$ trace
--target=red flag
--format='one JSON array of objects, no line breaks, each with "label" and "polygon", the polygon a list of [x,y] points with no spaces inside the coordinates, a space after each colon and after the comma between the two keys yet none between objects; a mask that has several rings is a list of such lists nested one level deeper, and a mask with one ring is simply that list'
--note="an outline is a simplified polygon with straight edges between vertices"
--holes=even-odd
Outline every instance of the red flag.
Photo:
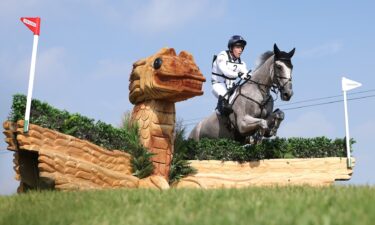
[{"label": "red flag", "polygon": [[40,31],[40,21],[41,21],[40,17],[33,17],[35,18],[27,17],[21,17],[21,21],[35,34],[33,35],[39,35]]}]

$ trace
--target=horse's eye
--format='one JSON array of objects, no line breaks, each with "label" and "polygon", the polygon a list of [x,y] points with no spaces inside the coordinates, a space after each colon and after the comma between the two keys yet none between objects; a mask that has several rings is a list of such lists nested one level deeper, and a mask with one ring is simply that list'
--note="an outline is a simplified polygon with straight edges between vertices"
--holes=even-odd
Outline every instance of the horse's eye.
[{"label": "horse's eye", "polygon": [[277,69],[281,70],[282,68],[282,66],[281,65],[277,65]]},{"label": "horse's eye", "polygon": [[156,58],[153,64],[154,69],[159,69],[161,67],[162,63],[162,59],[160,58]]}]

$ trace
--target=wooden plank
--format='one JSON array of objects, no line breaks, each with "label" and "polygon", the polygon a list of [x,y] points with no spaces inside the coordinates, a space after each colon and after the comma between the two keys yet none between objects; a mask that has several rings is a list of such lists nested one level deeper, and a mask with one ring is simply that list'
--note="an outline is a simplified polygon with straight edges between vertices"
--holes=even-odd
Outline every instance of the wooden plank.
[{"label": "wooden plank", "polygon": [[238,162],[228,161],[224,162],[214,160],[190,161],[192,167],[198,170],[197,174],[185,178],[173,185],[178,188],[190,187],[203,188],[234,188],[252,186],[285,185],[301,185],[324,186],[333,184],[335,180],[350,180],[352,173],[352,169],[347,168],[346,158],[334,157],[327,158],[280,159],[263,160],[239,164]]}]

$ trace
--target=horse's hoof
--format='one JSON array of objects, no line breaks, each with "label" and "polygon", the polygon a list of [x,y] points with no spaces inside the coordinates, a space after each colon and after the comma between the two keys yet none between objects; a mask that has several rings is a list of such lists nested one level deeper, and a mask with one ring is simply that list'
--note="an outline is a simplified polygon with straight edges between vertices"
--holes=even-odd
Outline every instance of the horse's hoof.
[{"label": "horse's hoof", "polygon": [[284,112],[280,111],[279,110],[276,114],[276,118],[280,120],[284,120],[285,116]]},{"label": "horse's hoof", "polygon": [[251,144],[247,143],[249,144],[246,144],[241,147],[246,148],[247,148],[251,146]]},{"label": "horse's hoof", "polygon": [[276,136],[277,132],[276,130],[274,131],[273,129],[270,133],[270,137],[275,136]]}]

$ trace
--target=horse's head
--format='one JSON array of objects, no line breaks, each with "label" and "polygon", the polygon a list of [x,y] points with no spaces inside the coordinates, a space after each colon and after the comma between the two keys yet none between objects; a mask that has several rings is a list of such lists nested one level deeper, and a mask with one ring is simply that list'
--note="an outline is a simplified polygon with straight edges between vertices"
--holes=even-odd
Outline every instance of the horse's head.
[{"label": "horse's head", "polygon": [[276,44],[274,44],[274,66],[273,83],[276,85],[280,92],[280,96],[282,100],[287,101],[289,101],[293,94],[292,85],[292,72],[293,66],[291,60],[292,56],[294,55],[295,49],[294,47],[290,52],[288,52],[280,51]]}]

